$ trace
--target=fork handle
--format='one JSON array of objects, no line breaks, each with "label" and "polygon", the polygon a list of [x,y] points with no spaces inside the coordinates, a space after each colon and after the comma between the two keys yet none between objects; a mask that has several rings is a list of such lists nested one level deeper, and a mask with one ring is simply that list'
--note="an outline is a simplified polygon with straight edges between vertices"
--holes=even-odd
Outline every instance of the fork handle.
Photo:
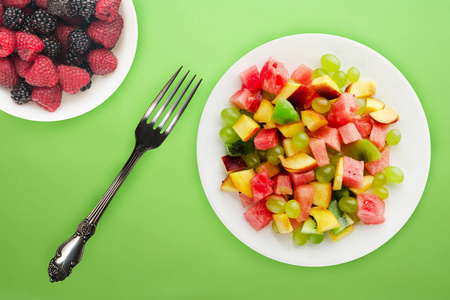
[{"label": "fork handle", "polygon": [[48,269],[48,272],[51,282],[61,281],[71,274],[72,270],[81,260],[84,250],[85,244],[92,236],[95,232],[98,222],[116,193],[140,157],[145,153],[146,149],[143,145],[137,144],[128,160],[111,185],[98,203],[92,211],[78,226],[74,235],[64,242],[57,248],[55,257],[51,259]]}]

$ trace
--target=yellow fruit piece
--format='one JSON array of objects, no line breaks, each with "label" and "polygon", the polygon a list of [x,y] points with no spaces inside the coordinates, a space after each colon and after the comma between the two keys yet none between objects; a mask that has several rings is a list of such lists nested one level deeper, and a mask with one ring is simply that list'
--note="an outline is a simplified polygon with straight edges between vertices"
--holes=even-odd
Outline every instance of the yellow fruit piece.
[{"label": "yellow fruit piece", "polygon": [[242,140],[243,141],[247,141],[254,135],[255,135],[260,128],[259,124],[254,121],[253,119],[248,116],[244,114],[242,114],[240,118],[238,120],[233,126],[233,128]]},{"label": "yellow fruit piece", "polygon": [[315,206],[317,207],[312,207],[310,211],[310,215],[314,218],[317,223],[317,230],[319,233],[340,227],[340,225],[337,219],[333,214],[332,212],[325,208]]},{"label": "yellow fruit piece", "polygon": [[314,191],[313,204],[319,207],[326,208],[328,207],[331,200],[332,192],[331,182],[325,183],[321,183],[317,181],[310,182],[314,189]]},{"label": "yellow fruit piece", "polygon": [[293,231],[293,228],[290,221],[289,217],[285,214],[273,214],[273,220],[275,223],[280,234],[287,233],[289,233]]},{"label": "yellow fruit piece", "polygon": [[304,124],[300,121],[298,122],[285,125],[279,125],[277,124],[276,126],[283,135],[283,136],[287,138],[292,138],[296,132],[304,132],[305,130]]},{"label": "yellow fruit piece", "polygon": [[310,152],[309,146],[308,146],[304,148],[300,148],[294,144],[292,139],[291,138],[287,138],[282,141],[282,146],[287,157],[290,157],[294,155],[299,152],[303,152],[309,154]]},{"label": "yellow fruit piece", "polygon": [[366,100],[366,104],[365,113],[369,114],[369,113],[377,111],[384,109],[385,105],[385,103],[378,99],[370,97],[367,97]]},{"label": "yellow fruit piece", "polygon": [[351,225],[345,229],[340,233],[337,235],[336,235],[331,231],[329,231],[331,239],[335,242],[336,242],[347,236],[351,233],[352,233],[354,229],[353,225]]},{"label": "yellow fruit piece", "polygon": [[268,100],[264,99],[262,99],[261,103],[256,113],[254,114],[253,118],[256,122],[261,123],[267,123],[271,121],[272,115],[274,110],[274,106]]},{"label": "yellow fruit piece", "polygon": [[324,75],[313,80],[311,85],[314,90],[321,96],[324,97],[329,100],[331,99],[338,98],[342,93],[339,87],[328,75]]},{"label": "yellow fruit piece", "polygon": [[265,125],[264,123],[264,127],[263,125],[264,129],[270,129],[275,128],[277,127],[276,123],[275,123],[271,121],[269,123],[268,121]]},{"label": "yellow fruit piece", "polygon": [[266,169],[269,175],[269,177],[272,177],[278,174],[282,171],[282,168],[280,166],[271,164],[267,161],[262,163],[256,168],[256,172],[259,173],[263,167]]},{"label": "yellow fruit piece", "polygon": [[347,87],[345,91],[354,95],[359,98],[362,98],[370,96],[375,95],[376,91],[376,81],[372,80],[368,80],[366,81],[359,81],[352,83]]},{"label": "yellow fruit piece", "polygon": [[246,195],[247,196],[253,198],[252,189],[251,190],[250,180],[257,175],[253,169],[248,169],[250,170],[244,170],[235,172],[230,174],[232,181],[239,191]]},{"label": "yellow fruit piece", "polygon": [[298,88],[301,84],[296,83],[294,82],[288,81],[283,87],[279,94],[278,94],[272,102],[275,105],[280,98],[286,99],[294,93]]},{"label": "yellow fruit piece", "polygon": [[289,172],[297,173],[302,172],[306,172],[311,170],[317,167],[317,161],[313,158],[307,154],[302,152],[299,152],[288,158],[285,158],[281,156],[279,156],[279,158],[283,167]]},{"label": "yellow fruit piece", "polygon": [[227,177],[222,183],[220,190],[222,191],[235,192],[240,192],[234,184],[230,176],[227,176]]},{"label": "yellow fruit piece", "polygon": [[333,185],[333,190],[340,190],[342,189],[343,175],[344,170],[343,169],[343,157],[339,158],[336,168],[334,180]]},{"label": "yellow fruit piece", "polygon": [[349,188],[349,190],[353,192],[355,194],[362,194],[368,191],[368,189],[371,187],[374,177],[375,176],[367,175],[363,177],[363,184],[361,188]]},{"label": "yellow fruit piece", "polygon": [[381,110],[373,112],[369,114],[372,119],[382,124],[391,124],[397,122],[399,118],[399,114],[393,109],[390,107],[388,107]]},{"label": "yellow fruit piece", "polygon": [[324,116],[317,112],[312,110],[304,110],[306,111],[301,111],[301,117],[302,121],[307,128],[311,131],[313,132],[317,130],[328,123],[327,119]]}]

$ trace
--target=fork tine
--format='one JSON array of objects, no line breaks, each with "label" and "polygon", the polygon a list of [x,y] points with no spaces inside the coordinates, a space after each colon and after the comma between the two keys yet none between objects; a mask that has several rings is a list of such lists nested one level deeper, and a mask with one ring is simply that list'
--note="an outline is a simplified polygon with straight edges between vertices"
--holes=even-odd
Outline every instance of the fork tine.
[{"label": "fork tine", "polygon": [[178,112],[177,112],[172,120],[166,129],[163,134],[166,136],[170,133],[178,121],[189,103],[197,90],[202,81],[202,79],[200,79],[196,86],[193,89],[185,101],[180,108]]},{"label": "fork tine", "polygon": [[171,78],[166,84],[154,100],[149,107],[145,113],[141,120],[141,122],[146,122],[153,111],[165,94],[170,87],[173,82],[183,67],[182,65],[175,73]]},{"label": "fork tine", "polygon": [[184,76],[178,83],[171,92],[166,99],[163,104],[157,112],[152,120],[149,124],[152,126],[154,126],[166,108],[171,101],[175,94],[178,90],[190,71],[188,70],[186,74]]},{"label": "fork tine", "polygon": [[183,90],[176,100],[172,105],[170,109],[165,115],[161,122],[160,123],[157,128],[159,131],[163,128],[175,109],[177,109],[176,108],[181,100],[184,96],[190,86],[194,80],[196,76],[195,74],[193,77],[187,85]]}]

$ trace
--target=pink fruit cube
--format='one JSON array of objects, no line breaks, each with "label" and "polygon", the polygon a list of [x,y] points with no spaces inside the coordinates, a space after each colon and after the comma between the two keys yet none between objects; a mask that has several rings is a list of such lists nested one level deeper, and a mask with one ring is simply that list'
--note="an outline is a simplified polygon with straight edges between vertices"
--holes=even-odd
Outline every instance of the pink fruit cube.
[{"label": "pink fruit cube", "polygon": [[307,66],[303,64],[302,64],[292,73],[291,78],[298,83],[300,83],[304,85],[310,85],[313,79],[313,70]]},{"label": "pink fruit cube", "polygon": [[340,95],[327,114],[327,119],[329,123],[329,126],[334,127],[339,127],[345,125],[350,122],[354,120],[356,117],[357,102],[356,97],[352,94],[348,93],[344,93]]},{"label": "pink fruit cube", "polygon": [[240,76],[243,86],[248,89],[251,93],[255,93],[261,89],[262,85],[262,81],[260,75],[260,74],[256,65],[254,65],[249,68],[241,73],[240,72]]},{"label": "pink fruit cube", "polygon": [[278,133],[276,128],[271,128],[273,129],[260,129],[254,140],[254,144],[256,149],[263,150],[267,150],[271,148],[275,147],[279,145],[279,140]]},{"label": "pink fruit cube", "polygon": [[262,82],[262,89],[275,95],[279,94],[283,87],[289,79],[289,71],[285,68],[284,64],[271,57],[270,57],[263,67],[260,74]]},{"label": "pink fruit cube", "polygon": [[343,161],[343,167],[344,171],[343,178],[343,185],[354,188],[361,188],[363,183],[364,169],[364,162],[355,160],[350,157],[346,156],[344,156]]},{"label": "pink fruit cube", "polygon": [[314,197],[314,188],[312,185],[308,184],[303,184],[296,187],[294,193],[294,199],[299,202],[300,206],[300,214],[296,219],[297,222],[302,222],[308,219],[310,211]]},{"label": "pink fruit cube", "polygon": [[333,128],[328,126],[329,125],[325,125],[320,128],[314,132],[310,132],[310,136],[322,139],[324,140],[326,145],[340,152],[341,150],[341,138],[340,136],[337,128]]},{"label": "pink fruit cube", "polygon": [[255,95],[248,98],[248,106],[247,111],[254,113],[256,113],[261,103],[262,99],[262,92],[260,89]]},{"label": "pink fruit cube", "polygon": [[372,128],[373,126],[371,117],[368,115],[362,115],[364,116],[357,117],[353,122],[355,125],[362,138],[368,137],[372,130]]},{"label": "pink fruit cube", "polygon": [[389,127],[389,125],[385,124],[381,124],[377,122],[374,122],[373,125],[372,131],[371,131],[369,139],[373,144],[379,148],[383,148],[385,144],[385,142]]},{"label": "pink fruit cube", "polygon": [[390,149],[386,147],[386,148],[381,151],[381,158],[379,159],[365,164],[365,168],[369,174],[373,176],[382,171],[387,167],[389,166],[390,162]]},{"label": "pink fruit cube", "polygon": [[241,109],[248,109],[250,105],[249,100],[250,97],[253,97],[253,95],[248,89],[244,88],[241,89],[234,94],[233,94],[229,100],[236,108]]},{"label": "pink fruit cube", "polygon": [[263,167],[262,167],[260,172],[254,177],[250,180],[250,184],[253,196],[254,203],[258,202],[267,196],[272,194],[273,192],[273,182],[270,178],[268,171]]},{"label": "pink fruit cube", "polygon": [[354,123],[347,123],[347,124],[338,128],[338,130],[344,144],[348,144],[359,140],[362,140],[362,138]]},{"label": "pink fruit cube", "polygon": [[249,197],[244,194],[240,192],[239,195],[242,205],[245,208],[247,208],[253,204],[254,202],[253,198]]},{"label": "pink fruit cube", "polygon": [[357,199],[358,205],[357,214],[361,221],[366,225],[383,223],[385,220],[384,216],[385,208],[385,202],[380,199],[379,196],[371,194],[358,194]]},{"label": "pink fruit cube", "polygon": [[312,138],[310,138],[309,143],[310,148],[313,155],[316,160],[319,167],[324,166],[330,163],[329,160],[328,154],[326,149],[326,145],[324,139]]},{"label": "pink fruit cube", "polygon": [[248,222],[254,229],[258,231],[260,230],[269,224],[272,220],[272,213],[266,208],[266,204],[265,201],[260,201],[255,205],[248,209],[244,214],[244,216]]},{"label": "pink fruit cube", "polygon": [[289,175],[294,186],[295,187],[299,186],[300,185],[308,183],[315,180],[315,172],[312,170],[304,173],[289,173]]},{"label": "pink fruit cube", "polygon": [[293,194],[292,183],[290,178],[289,175],[277,175],[274,179],[274,190],[275,194],[286,195],[291,195]]}]

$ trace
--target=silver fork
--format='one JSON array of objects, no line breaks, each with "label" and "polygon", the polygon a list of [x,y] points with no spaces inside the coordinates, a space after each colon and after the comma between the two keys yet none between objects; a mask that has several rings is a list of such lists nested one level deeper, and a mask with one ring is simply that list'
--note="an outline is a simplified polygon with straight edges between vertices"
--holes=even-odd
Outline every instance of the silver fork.
[{"label": "silver fork", "polygon": [[[172,101],[172,100],[189,73],[188,71],[171,92],[161,106],[154,116],[152,120],[148,123],[149,118],[164,96],[167,92],[182,68],[182,66],[171,78],[154,100],[140,121],[135,131],[136,144],[130,157],[126,163],[104,195],[92,211],[78,226],[74,235],[58,247],[55,257],[51,259],[48,270],[51,283],[63,280],[71,274],[72,270],[81,260],[86,242],[94,235],[98,222],[116,193],[140,157],[148,150],[154,149],[160,146],[172,130],[189,103],[200,84],[202,79],[197,83],[180,107],[177,113],[174,112],[194,80],[196,76],[195,74],[173,103],[165,115],[162,117],[164,111]],[[164,127],[173,114],[173,118],[164,131]]]}]

